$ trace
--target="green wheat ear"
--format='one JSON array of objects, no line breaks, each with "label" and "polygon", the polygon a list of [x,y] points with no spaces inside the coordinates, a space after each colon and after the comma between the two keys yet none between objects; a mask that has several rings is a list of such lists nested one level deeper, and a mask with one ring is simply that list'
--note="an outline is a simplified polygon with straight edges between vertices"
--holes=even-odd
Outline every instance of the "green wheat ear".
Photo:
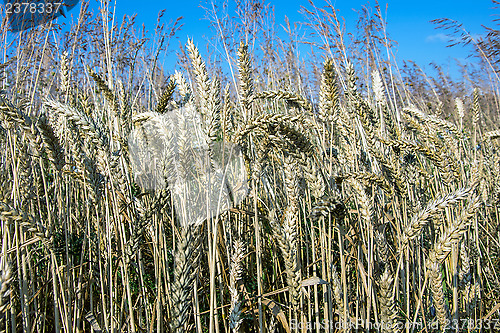
[{"label": "green wheat ear", "polygon": [[169,78],[167,85],[164,92],[163,92],[158,101],[156,109],[156,112],[161,113],[165,113],[167,110],[168,105],[170,101],[171,101],[176,88],[177,84],[173,78]]}]

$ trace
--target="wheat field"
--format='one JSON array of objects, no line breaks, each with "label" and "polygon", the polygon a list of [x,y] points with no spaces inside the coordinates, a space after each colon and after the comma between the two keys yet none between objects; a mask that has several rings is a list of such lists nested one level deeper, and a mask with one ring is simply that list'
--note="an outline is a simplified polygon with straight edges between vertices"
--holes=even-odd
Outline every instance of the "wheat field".
[{"label": "wheat field", "polygon": [[[285,23],[286,37],[275,34],[272,7],[261,1],[238,1],[236,17],[223,19],[224,6],[213,6],[206,11],[214,29],[211,42],[223,56],[216,56],[210,47],[202,53],[205,41],[189,39],[182,34],[181,20],[163,23],[161,12],[152,38],[148,36],[134,17],[115,18],[112,3],[101,0],[98,13],[90,10],[88,1],[83,1],[75,22],[65,27],[53,22],[13,35],[3,21],[0,105],[0,331],[8,332],[486,332],[500,330],[500,120],[497,29],[481,41],[468,36],[456,21],[440,20],[441,28],[455,26],[479,60],[460,80],[452,80],[437,66],[437,75],[426,74],[410,62],[398,67],[380,7],[363,8],[357,34],[347,34],[332,5],[310,3],[303,8],[304,25],[316,38],[301,42],[294,23]],[[179,71],[161,66],[160,57],[168,49],[176,49]],[[311,49],[307,59],[299,55],[299,43]]]}]

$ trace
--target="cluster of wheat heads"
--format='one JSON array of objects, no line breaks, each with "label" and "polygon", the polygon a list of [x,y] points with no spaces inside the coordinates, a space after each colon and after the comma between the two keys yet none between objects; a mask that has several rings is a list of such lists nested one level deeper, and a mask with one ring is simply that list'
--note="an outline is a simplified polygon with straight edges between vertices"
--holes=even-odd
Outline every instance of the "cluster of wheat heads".
[{"label": "cluster of wheat heads", "polygon": [[[425,110],[388,96],[386,80],[374,69],[370,91],[360,92],[353,63],[336,64],[332,58],[324,61],[316,104],[290,89],[258,89],[248,47],[242,43],[237,51],[238,85],[222,87],[220,78],[211,74],[193,42],[188,40],[189,72],[174,74],[158,95],[156,108],[131,106],[133,98],[118,79],[86,69],[94,84],[89,91],[73,91],[67,55],[63,53],[60,71],[61,95],[43,96],[38,113],[29,113],[30,100],[3,92],[0,96],[1,145],[0,202],[1,239],[0,284],[0,329],[7,331],[100,331],[289,332],[295,330],[400,332],[413,323],[410,329],[445,330],[454,325],[465,331],[478,331],[481,320],[498,319],[494,310],[500,294],[498,216],[500,170],[499,131],[482,131],[481,91],[470,91],[470,103],[456,102],[459,125],[436,116],[435,110]],[[212,159],[220,143],[239,145],[244,161],[248,196],[230,208],[200,217],[192,214],[193,193],[210,182],[196,175],[197,156],[190,145],[190,129],[199,130],[206,146],[206,158]],[[130,134],[158,115],[167,115],[179,109],[177,141],[161,136],[164,124],[155,122],[160,157],[174,152],[179,161],[163,161],[158,171],[172,187],[147,187],[137,179],[128,142]],[[194,182],[173,182],[172,174]],[[185,124],[199,118],[199,129]],[[177,206],[178,198],[188,200]],[[470,127],[464,118],[470,114]]]}]

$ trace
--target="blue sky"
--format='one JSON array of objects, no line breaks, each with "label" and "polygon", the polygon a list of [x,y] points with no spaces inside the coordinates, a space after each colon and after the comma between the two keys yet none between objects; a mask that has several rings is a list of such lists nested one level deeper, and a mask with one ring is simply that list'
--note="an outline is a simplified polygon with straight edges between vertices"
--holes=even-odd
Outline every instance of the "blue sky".
[{"label": "blue sky", "polygon": [[[456,0],[423,0],[415,1],[397,0],[379,1],[382,8],[388,3],[386,14],[387,28],[389,36],[398,43],[396,56],[398,60],[413,60],[421,67],[427,70],[431,69],[430,62],[439,63],[455,77],[457,70],[454,59],[465,60],[469,50],[459,46],[451,48],[446,48],[446,39],[442,31],[436,30],[430,20],[445,17],[453,19],[463,23],[465,28],[472,34],[485,33],[481,25],[492,26],[493,14],[500,13],[500,10],[492,10],[493,4],[490,0],[476,0],[472,6],[472,1]],[[116,12],[119,19],[125,14],[130,15],[137,14],[137,22],[146,26],[151,32],[154,28],[158,12],[163,9],[167,9],[164,16],[164,21],[174,20],[178,17],[183,16],[183,28],[176,34],[180,41],[185,44],[187,37],[192,37],[197,45],[204,46],[207,38],[213,34],[208,25],[208,21],[203,19],[206,15],[200,4],[206,4],[206,0],[155,1],[151,0],[140,1],[124,0],[116,0]],[[292,21],[305,21],[299,12],[302,5],[308,7],[308,0],[268,0],[267,3],[274,5],[277,29],[281,29],[280,25],[284,23],[285,14]],[[345,18],[348,32],[355,32],[355,26],[357,19],[357,10],[371,2],[358,0],[340,1],[330,0],[339,11],[337,16]],[[92,0],[90,8],[97,8],[97,0]],[[319,0],[314,2],[319,7],[325,3]],[[177,49],[178,42],[173,42],[171,48]],[[71,14],[77,15],[79,9],[74,9]]]}]

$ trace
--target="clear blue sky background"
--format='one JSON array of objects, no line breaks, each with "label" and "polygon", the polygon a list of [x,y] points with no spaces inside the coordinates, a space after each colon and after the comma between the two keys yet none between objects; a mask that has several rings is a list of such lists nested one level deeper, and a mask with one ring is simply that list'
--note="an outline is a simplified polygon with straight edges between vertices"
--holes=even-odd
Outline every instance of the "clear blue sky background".
[{"label": "clear blue sky background", "polygon": [[[417,1],[395,0],[379,1],[383,10],[388,3],[386,19],[388,34],[394,40],[398,42],[396,57],[400,60],[413,60],[421,67],[430,70],[429,62],[439,63],[455,77],[457,70],[454,59],[465,60],[469,50],[459,46],[446,49],[447,40],[442,31],[436,29],[430,20],[445,17],[460,21],[472,35],[486,33],[480,25],[493,26],[494,14],[500,14],[500,10],[492,10],[494,4],[489,0],[421,0]],[[119,19],[125,14],[129,15],[138,14],[136,22],[145,24],[147,29],[153,32],[158,12],[163,9],[167,9],[164,16],[164,21],[174,20],[182,15],[183,28],[176,36],[184,44],[189,36],[199,45],[205,45],[206,39],[214,33],[208,28],[208,21],[203,19],[205,15],[204,10],[200,7],[200,3],[206,4],[206,0],[171,0],[165,1],[145,0],[141,1],[131,0],[116,0],[116,12]],[[277,29],[281,29],[280,25],[284,23],[285,14],[292,21],[305,21],[299,12],[302,5],[310,8],[307,0],[268,0],[267,3],[274,4]],[[357,10],[370,2],[359,0],[331,0],[332,4],[339,10],[338,15],[345,18],[348,32],[355,32],[355,25],[357,21]],[[93,0],[90,8],[98,8],[97,1]],[[315,6],[323,6],[324,1],[318,0]],[[170,45],[175,49],[179,46],[177,41]],[[71,13],[76,16],[79,10],[75,8]]]}]

